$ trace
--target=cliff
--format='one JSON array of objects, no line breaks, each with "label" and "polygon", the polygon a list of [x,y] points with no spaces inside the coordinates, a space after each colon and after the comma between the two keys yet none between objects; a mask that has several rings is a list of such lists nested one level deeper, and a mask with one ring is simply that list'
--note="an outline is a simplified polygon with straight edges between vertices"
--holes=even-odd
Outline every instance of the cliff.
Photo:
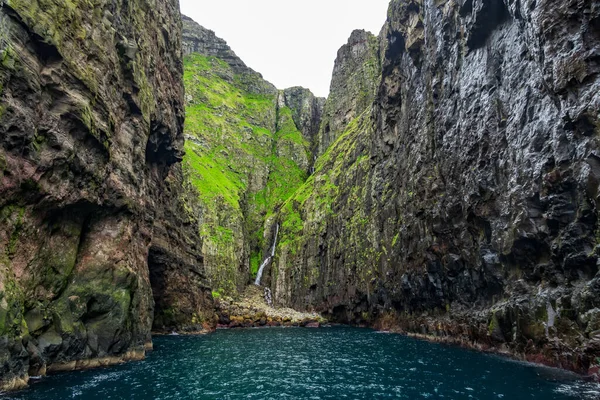
[{"label": "cliff", "polygon": [[[184,232],[168,234],[169,227],[179,226],[180,188],[176,183],[182,175],[184,101],[181,54],[181,23],[177,0],[152,3],[145,1],[71,1],[3,0],[0,4],[0,388],[16,388],[25,385],[29,375],[39,375],[49,371],[90,367],[144,357],[145,350],[150,347],[154,307],[151,279],[160,257],[170,257],[170,287],[192,285],[184,278],[191,273],[174,264],[201,270],[201,254],[183,250]],[[212,310],[210,291],[194,288],[197,298],[189,305],[196,312]]]},{"label": "cliff", "polygon": [[[279,90],[242,62],[224,40],[184,16],[181,22],[177,1],[132,1],[0,0],[0,389],[25,386],[29,376],[140,359],[151,346],[150,330],[196,332],[216,326],[213,298],[242,293],[255,276],[277,236],[276,255],[262,278],[277,305],[322,313],[334,321],[373,326],[500,352],[585,373],[599,370],[600,337],[598,198],[600,185],[600,5],[576,0],[391,0],[386,23],[378,37],[356,30],[338,53],[327,101],[300,87]],[[225,302],[231,309],[222,312],[222,323],[268,324],[262,311],[246,321],[233,314],[253,308]],[[261,289],[248,291],[260,299]]]},{"label": "cliff", "polygon": [[[201,54],[210,57],[215,57],[223,61],[227,64],[237,73],[247,73],[252,71],[246,65],[235,53],[224,40],[218,37],[215,32],[205,28],[200,25],[187,16],[182,15],[183,27],[183,42],[182,40],[183,55],[188,56],[194,53]],[[273,86],[271,89],[274,90]]]},{"label": "cliff", "polygon": [[224,41],[188,18],[184,16],[183,47],[187,54],[184,59],[187,115],[185,126],[186,141],[184,162],[185,184],[194,194],[198,206],[191,206],[191,212],[196,215],[197,228],[202,240],[202,249],[207,275],[215,297],[240,293],[253,278],[270,246],[273,233],[272,217],[280,205],[305,181],[313,162],[312,145],[317,134],[324,100],[315,98],[307,89],[293,88],[280,91],[243,63]]},{"label": "cliff", "polygon": [[[599,96],[600,9],[597,3],[576,1],[517,2],[497,0],[393,1],[375,53],[362,59],[381,59],[375,100],[362,109],[354,104],[354,78],[343,72],[347,57],[339,57],[333,80],[353,120],[348,124],[340,118],[341,133],[316,162],[316,172],[284,205],[278,217],[284,228],[271,276],[271,287],[279,304],[322,311],[341,322],[364,323],[478,347],[506,351],[536,361],[584,372],[591,371],[600,350],[600,318],[597,233]],[[332,108],[333,88],[324,110]]]},{"label": "cliff", "polygon": [[351,35],[347,43],[339,49],[335,62],[329,95],[325,105],[317,143],[317,152],[320,156],[328,149],[343,132],[350,122],[372,104],[378,87],[381,67],[379,57],[379,44],[376,36],[363,30],[355,30]]}]

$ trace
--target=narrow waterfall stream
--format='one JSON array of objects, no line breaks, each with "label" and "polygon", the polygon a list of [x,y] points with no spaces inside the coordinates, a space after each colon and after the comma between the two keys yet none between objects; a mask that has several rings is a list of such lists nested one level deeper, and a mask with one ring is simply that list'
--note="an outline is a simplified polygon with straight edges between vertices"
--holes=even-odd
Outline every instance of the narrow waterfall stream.
[{"label": "narrow waterfall stream", "polygon": [[273,243],[270,254],[263,262],[260,267],[255,281],[255,285],[260,286],[261,281],[264,270],[264,269],[272,260],[275,254],[276,249],[279,230],[279,224],[277,224]]}]

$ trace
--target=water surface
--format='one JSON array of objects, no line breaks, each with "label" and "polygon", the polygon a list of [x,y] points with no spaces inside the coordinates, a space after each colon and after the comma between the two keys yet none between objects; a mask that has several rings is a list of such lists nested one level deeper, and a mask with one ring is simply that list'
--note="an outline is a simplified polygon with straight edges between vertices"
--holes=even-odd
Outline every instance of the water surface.
[{"label": "water surface", "polygon": [[300,399],[511,399],[599,399],[598,386],[578,381],[559,371],[516,362],[499,357],[395,335],[378,333],[370,330],[349,328],[327,328],[317,330],[303,329],[258,329],[219,331],[214,334],[196,337],[172,336],[154,338],[155,351],[149,354],[147,360],[104,369],[55,375],[38,381],[25,391],[0,398],[53,400],[64,399]]}]

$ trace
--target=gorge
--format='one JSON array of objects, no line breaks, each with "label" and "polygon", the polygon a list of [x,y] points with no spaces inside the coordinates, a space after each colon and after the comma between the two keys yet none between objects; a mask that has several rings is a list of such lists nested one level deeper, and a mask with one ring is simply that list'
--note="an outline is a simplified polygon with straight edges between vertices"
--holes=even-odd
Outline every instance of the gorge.
[{"label": "gorge", "polygon": [[391,0],[385,25],[378,36],[356,29],[337,55],[328,99],[319,98],[303,87],[278,89],[245,64],[223,40],[179,12],[178,0],[0,0],[0,389],[25,388],[30,377],[143,359],[152,346],[152,333],[196,333],[210,331],[223,322],[223,310],[258,285],[272,293],[274,306],[322,316],[331,322],[380,329],[500,353],[600,379],[600,237],[598,219],[600,171],[600,2],[589,0]]}]

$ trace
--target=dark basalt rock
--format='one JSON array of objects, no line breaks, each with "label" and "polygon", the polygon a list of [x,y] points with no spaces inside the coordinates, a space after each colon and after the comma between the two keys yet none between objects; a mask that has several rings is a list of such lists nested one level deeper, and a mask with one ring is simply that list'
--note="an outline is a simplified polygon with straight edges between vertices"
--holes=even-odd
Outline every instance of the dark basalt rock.
[{"label": "dark basalt rock", "polygon": [[[599,3],[576,1],[516,1],[488,0],[446,1],[394,0],[390,5],[387,22],[380,35],[381,73],[373,109],[351,123],[317,163],[316,175],[309,180],[310,192],[298,194],[281,214],[285,226],[275,262],[272,287],[276,303],[319,309],[337,321],[394,326],[398,329],[485,348],[498,348],[536,361],[585,372],[596,363],[598,336],[594,317],[599,311],[598,294],[598,137],[600,126]],[[352,78],[337,74],[332,81]]]},{"label": "dark basalt rock", "polygon": [[183,152],[183,97],[181,47],[181,23],[178,1],[161,1],[150,7],[149,2],[95,1],[93,6],[87,2],[5,0],[0,3],[0,388],[14,389],[26,384],[28,375],[39,375],[49,371],[90,367],[141,358],[151,345],[151,332],[154,310],[149,264],[153,270],[160,258],[171,268],[164,280],[172,292],[194,286],[196,298],[189,299],[197,319],[208,309],[212,314],[212,300],[188,278],[191,269],[202,269],[201,257],[185,237],[197,235],[184,229],[185,214],[181,212],[181,159]]},{"label": "dark basalt rock", "polygon": [[347,125],[372,103],[377,86],[377,79],[379,75],[380,65],[377,42],[377,38],[370,33],[363,30],[355,30],[347,42],[338,52],[334,67],[329,97],[324,107],[317,145],[317,155],[322,155],[327,149],[343,132]]}]

